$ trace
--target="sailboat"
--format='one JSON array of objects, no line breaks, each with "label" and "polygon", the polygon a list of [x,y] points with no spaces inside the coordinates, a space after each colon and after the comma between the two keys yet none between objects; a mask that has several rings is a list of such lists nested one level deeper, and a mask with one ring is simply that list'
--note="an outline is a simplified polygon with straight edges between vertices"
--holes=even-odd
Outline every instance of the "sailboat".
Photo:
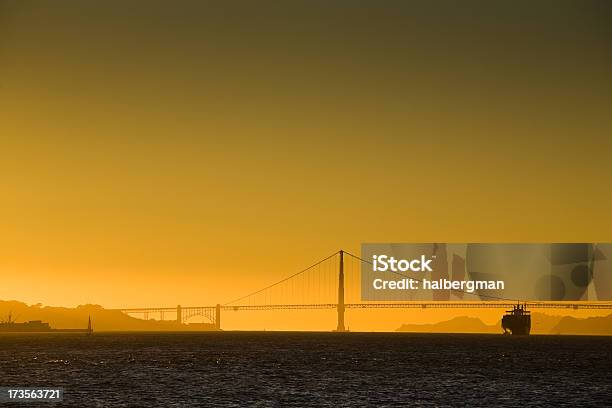
[{"label": "sailboat", "polygon": [[88,320],[87,335],[91,335],[93,332],[93,330],[91,322],[91,318],[92,317],[88,316]]}]

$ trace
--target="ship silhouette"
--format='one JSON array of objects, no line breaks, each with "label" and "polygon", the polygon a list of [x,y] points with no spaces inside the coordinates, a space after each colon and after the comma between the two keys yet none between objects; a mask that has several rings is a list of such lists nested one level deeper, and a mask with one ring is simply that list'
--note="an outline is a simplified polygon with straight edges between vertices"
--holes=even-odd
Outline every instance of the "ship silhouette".
[{"label": "ship silhouette", "polygon": [[506,312],[502,319],[501,324],[505,334],[520,335],[529,335],[531,327],[531,317],[530,312],[526,310],[526,306],[518,304],[511,310]]},{"label": "ship silhouette", "polygon": [[83,332],[90,334],[93,332],[91,324],[91,317],[89,320],[87,329],[81,329],[77,328],[73,329],[55,329],[50,326],[50,324],[41,320],[32,320],[19,323],[14,320],[11,312],[9,312],[7,319],[4,321],[0,321],[0,333],[34,333],[57,332]]}]

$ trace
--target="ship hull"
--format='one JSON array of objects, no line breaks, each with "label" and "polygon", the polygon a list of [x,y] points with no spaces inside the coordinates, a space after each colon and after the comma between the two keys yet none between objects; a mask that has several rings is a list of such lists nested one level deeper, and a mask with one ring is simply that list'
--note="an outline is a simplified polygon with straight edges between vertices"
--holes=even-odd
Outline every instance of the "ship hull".
[{"label": "ship hull", "polygon": [[516,316],[514,315],[507,315],[502,318],[502,327],[507,334],[509,332],[513,335],[529,335],[531,327],[531,320],[529,315]]}]

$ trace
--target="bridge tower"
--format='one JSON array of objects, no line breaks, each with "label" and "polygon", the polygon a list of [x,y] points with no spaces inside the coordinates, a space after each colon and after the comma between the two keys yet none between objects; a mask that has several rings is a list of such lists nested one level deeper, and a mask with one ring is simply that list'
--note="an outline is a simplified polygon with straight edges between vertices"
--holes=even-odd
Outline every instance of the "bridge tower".
[{"label": "bridge tower", "polygon": [[338,302],[337,307],[338,319],[337,332],[342,332],[346,331],[344,323],[345,304],[344,299],[344,251],[340,249],[339,254],[339,271],[338,294]]},{"label": "bridge tower", "polygon": [[222,329],[221,328],[221,305],[219,304],[216,305],[215,316],[215,328],[218,330]]},{"label": "bridge tower", "polygon": [[177,315],[177,316],[176,320],[178,324],[182,324],[182,310],[181,305],[177,305],[176,311]]}]

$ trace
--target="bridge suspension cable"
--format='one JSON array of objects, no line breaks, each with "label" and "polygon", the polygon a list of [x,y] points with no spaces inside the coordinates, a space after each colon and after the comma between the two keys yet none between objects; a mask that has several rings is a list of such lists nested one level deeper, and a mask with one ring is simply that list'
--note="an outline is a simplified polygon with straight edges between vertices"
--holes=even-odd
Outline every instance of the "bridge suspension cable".
[{"label": "bridge suspension cable", "polygon": [[[261,294],[284,283],[293,279],[310,271],[316,267],[318,267],[325,262],[333,258],[341,252],[339,251],[336,252],[297,272],[265,287],[235,299],[223,304],[223,306],[230,306],[239,302],[246,299],[251,298],[256,295]],[[295,289],[293,286],[288,290],[295,296]],[[305,281],[306,284],[309,285],[311,281]],[[319,285],[320,281],[315,284]],[[318,276],[319,280],[322,277]],[[265,295],[268,296],[267,292]],[[319,274],[320,276],[320,269]]]}]

